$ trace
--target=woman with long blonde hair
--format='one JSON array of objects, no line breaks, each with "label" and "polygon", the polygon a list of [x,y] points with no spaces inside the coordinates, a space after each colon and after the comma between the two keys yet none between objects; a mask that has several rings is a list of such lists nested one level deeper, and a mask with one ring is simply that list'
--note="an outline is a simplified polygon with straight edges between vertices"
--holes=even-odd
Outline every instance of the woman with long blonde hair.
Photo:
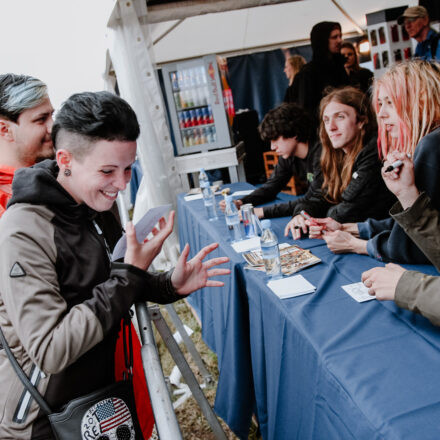
[{"label": "woman with long blonde hair", "polygon": [[330,217],[339,222],[362,221],[370,217],[381,219],[386,217],[394,199],[391,193],[387,190],[380,173],[381,165],[377,150],[376,123],[367,97],[359,90],[351,86],[332,91],[323,98],[320,104],[320,138],[322,145],[320,166],[315,174],[312,185],[306,195],[295,203],[292,219],[285,228],[286,235],[291,231],[294,239],[300,238],[300,230],[307,231],[307,226],[300,212],[304,210],[314,217]]},{"label": "woman with long blonde hair", "polygon": [[[373,103],[376,110],[378,122],[378,142],[380,155],[385,159],[393,150],[405,153],[413,159],[416,187],[428,195],[434,208],[440,211],[440,63],[413,60],[395,65],[388,69],[382,77],[375,81],[373,92]],[[371,256],[384,261],[391,261],[414,264],[428,264],[430,262],[392,217],[382,221],[370,219],[362,223],[352,224],[340,224],[330,219],[317,220],[321,226],[311,227],[313,237],[320,237],[320,228],[325,228],[327,231],[324,237],[330,249],[335,252],[354,252]],[[395,207],[390,211],[391,217]],[[384,166],[383,175],[387,172]]]}]

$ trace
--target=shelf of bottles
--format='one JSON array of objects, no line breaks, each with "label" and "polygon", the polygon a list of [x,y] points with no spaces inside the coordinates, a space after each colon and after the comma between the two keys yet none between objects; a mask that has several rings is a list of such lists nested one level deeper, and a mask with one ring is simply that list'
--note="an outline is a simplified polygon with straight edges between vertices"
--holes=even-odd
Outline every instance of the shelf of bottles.
[{"label": "shelf of bottles", "polygon": [[204,144],[214,144],[217,140],[217,136],[211,104],[206,73],[204,66],[196,66],[195,67],[177,70],[169,72],[173,96],[176,108],[181,137],[183,146],[187,147]]}]

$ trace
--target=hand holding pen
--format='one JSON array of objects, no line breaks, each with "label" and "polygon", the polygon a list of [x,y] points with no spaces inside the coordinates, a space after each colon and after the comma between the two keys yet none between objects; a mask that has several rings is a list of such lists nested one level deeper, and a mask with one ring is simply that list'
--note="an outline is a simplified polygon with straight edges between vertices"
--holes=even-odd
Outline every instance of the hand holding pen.
[{"label": "hand holding pen", "polygon": [[382,169],[382,176],[388,188],[399,200],[404,208],[412,205],[419,193],[415,185],[414,168],[411,158],[405,153],[395,151],[388,154]]}]

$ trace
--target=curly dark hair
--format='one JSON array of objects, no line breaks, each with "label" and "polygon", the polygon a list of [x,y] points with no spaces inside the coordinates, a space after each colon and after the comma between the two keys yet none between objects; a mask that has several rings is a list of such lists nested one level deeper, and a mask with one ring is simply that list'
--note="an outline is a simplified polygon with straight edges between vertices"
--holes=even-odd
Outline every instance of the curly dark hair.
[{"label": "curly dark hair", "polygon": [[265,116],[259,127],[260,136],[265,141],[270,141],[278,139],[279,137],[288,138],[292,138],[296,137],[299,142],[307,142],[312,138],[313,128],[313,123],[311,118],[305,110],[295,104],[289,103],[284,103],[279,106],[269,111]]}]

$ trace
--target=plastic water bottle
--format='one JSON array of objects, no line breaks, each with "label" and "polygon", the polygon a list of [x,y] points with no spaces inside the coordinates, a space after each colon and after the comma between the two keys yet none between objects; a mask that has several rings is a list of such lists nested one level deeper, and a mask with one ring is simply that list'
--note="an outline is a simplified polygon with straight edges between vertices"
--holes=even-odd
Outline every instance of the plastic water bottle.
[{"label": "plastic water bottle", "polygon": [[207,214],[207,216],[210,221],[217,220],[218,218],[216,211],[215,202],[215,196],[212,190],[208,181],[202,181],[201,186],[203,197],[205,207]]},{"label": "plastic water bottle", "polygon": [[225,211],[225,215],[226,223],[228,227],[230,235],[231,241],[234,242],[239,241],[243,239],[240,223],[239,214],[237,209],[233,201],[232,195],[227,195],[225,198],[226,204]]},{"label": "plastic water bottle", "polygon": [[209,184],[209,180],[206,172],[204,168],[200,168],[199,177],[199,185],[201,189],[202,187],[202,183],[204,182],[208,182]]},{"label": "plastic water bottle", "polygon": [[280,256],[277,237],[271,228],[271,220],[261,220],[262,234],[260,238],[260,242],[265,269],[268,276],[274,279],[282,277]]}]

